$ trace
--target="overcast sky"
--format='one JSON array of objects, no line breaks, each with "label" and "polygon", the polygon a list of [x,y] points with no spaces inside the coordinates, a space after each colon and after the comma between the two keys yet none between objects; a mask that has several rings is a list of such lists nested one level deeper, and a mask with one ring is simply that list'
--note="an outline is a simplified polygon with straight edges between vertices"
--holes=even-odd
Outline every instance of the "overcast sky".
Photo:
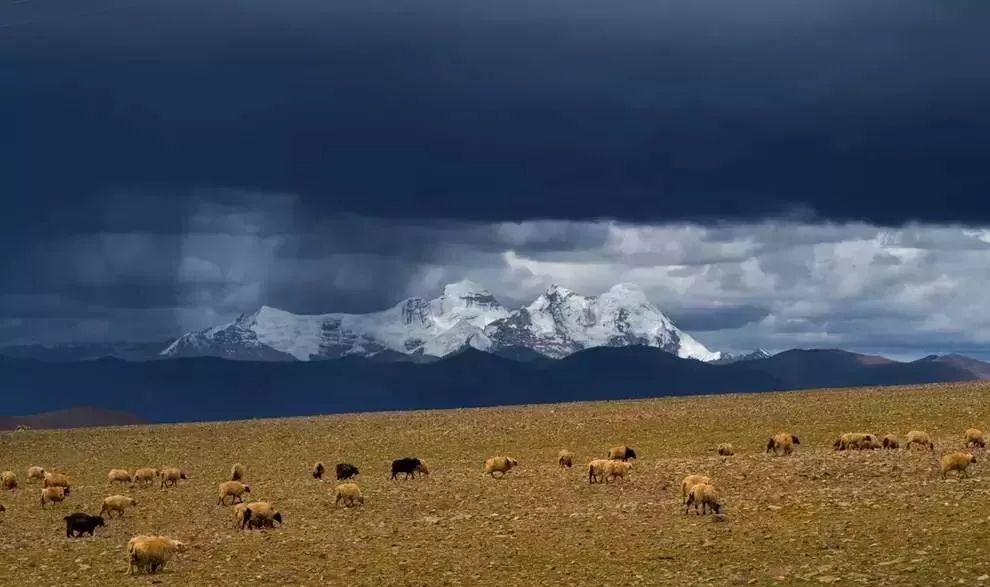
[{"label": "overcast sky", "polygon": [[51,0],[8,3],[0,9],[0,309],[0,344],[86,340],[157,340],[218,323],[265,304],[299,312],[379,310],[409,295],[436,296],[443,283],[469,277],[487,286],[508,306],[528,302],[552,281],[592,295],[619,281],[637,282],[680,325],[715,350],[836,346],[906,357],[956,350],[986,356],[990,327],[990,107],[990,7],[983,3],[738,1],[548,0],[481,3],[447,0],[328,2]]}]

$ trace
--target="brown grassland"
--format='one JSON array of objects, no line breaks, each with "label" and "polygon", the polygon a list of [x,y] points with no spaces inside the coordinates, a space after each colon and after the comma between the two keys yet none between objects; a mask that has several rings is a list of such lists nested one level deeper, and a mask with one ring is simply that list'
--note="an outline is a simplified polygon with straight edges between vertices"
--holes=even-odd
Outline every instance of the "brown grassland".
[{"label": "brown grassland", "polygon": [[[6,433],[0,435],[0,468],[16,471],[21,488],[0,494],[0,565],[7,585],[397,585],[815,585],[990,585],[990,470],[980,449],[969,479],[938,478],[935,456],[962,448],[964,428],[990,426],[986,383],[895,388],[795,392],[461,410],[368,414],[235,422]],[[235,460],[245,464],[253,498],[272,501],[286,518],[282,529],[243,532],[235,528],[231,506],[217,506],[217,487]],[[903,434],[914,428],[930,431],[937,445],[935,455],[925,451],[832,452],[831,443],[844,430]],[[162,533],[190,545],[158,575],[129,577],[124,543],[138,533]],[[727,508],[724,521],[681,512],[679,480],[688,473],[708,473],[722,490]],[[77,510],[97,514],[103,497],[118,493],[136,497],[139,506],[97,530],[95,538],[65,539],[62,517]],[[107,488],[108,469],[167,465],[183,466],[191,477],[174,489]],[[308,473],[315,460],[326,462],[330,479],[336,461],[357,464],[366,505],[351,509],[333,508],[333,481],[317,482]],[[623,442],[635,448],[640,457],[627,481],[589,485],[585,463]],[[26,480],[26,468],[34,464],[69,473],[74,485],[66,502],[41,510],[38,483]],[[430,465],[431,476],[409,481],[387,479],[392,458],[417,455]],[[782,429],[796,433],[802,442],[790,458],[764,454],[767,436]],[[483,459],[500,453],[514,456],[521,465],[499,481],[482,475]],[[574,452],[578,460],[573,470],[558,469],[555,456],[562,447]],[[719,441],[735,444],[737,456],[721,459],[712,449]]]}]

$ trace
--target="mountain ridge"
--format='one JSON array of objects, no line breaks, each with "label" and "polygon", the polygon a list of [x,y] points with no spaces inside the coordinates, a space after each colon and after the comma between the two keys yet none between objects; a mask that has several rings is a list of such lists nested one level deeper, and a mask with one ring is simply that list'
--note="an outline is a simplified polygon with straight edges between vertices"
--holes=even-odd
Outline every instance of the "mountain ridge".
[{"label": "mountain ridge", "polygon": [[745,393],[835,387],[878,386],[980,380],[990,364],[970,359],[966,362],[925,359],[908,362],[877,362],[868,356],[831,349],[791,350],[766,359],[719,365],[678,357],[655,347],[632,346],[587,348],[559,360],[512,359],[470,347],[442,359],[422,363],[350,356],[328,361],[237,361],[205,356],[162,361],[132,362],[112,358],[61,363],[57,370],[44,360],[0,358],[0,378],[7,393],[3,410],[13,416],[58,410],[84,403],[96,409],[121,411],[151,422],[222,420],[390,410],[453,408],[724,393]]},{"label": "mountain ridge", "polygon": [[529,305],[511,311],[499,303],[490,291],[473,282],[464,280],[444,286],[441,296],[428,300],[416,297],[405,299],[384,310],[362,314],[339,313],[299,315],[265,305],[224,325],[183,334],[160,353],[167,358],[210,356],[240,360],[303,361],[339,358],[352,355],[369,357],[387,351],[440,358],[468,347],[498,353],[504,349],[525,348],[551,358],[560,358],[591,347],[644,345],[657,347],[681,357],[710,361],[721,357],[681,330],[649,300],[641,288],[632,283],[619,283],[597,296],[584,296],[553,283]]}]

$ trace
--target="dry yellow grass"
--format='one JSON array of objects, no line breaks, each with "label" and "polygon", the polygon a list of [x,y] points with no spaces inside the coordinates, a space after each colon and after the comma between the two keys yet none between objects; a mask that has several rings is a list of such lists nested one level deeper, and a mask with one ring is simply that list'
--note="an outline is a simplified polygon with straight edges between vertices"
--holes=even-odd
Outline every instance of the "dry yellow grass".
[{"label": "dry yellow grass", "polygon": [[[990,526],[990,481],[981,449],[970,479],[938,480],[934,456],[963,447],[962,430],[988,427],[987,384],[686,398],[488,409],[354,415],[226,423],[7,433],[0,438],[0,468],[15,470],[25,480],[18,491],[0,493],[0,566],[11,585],[129,585],[156,582],[172,585],[625,585],[838,584],[893,585],[990,584]],[[236,460],[246,464],[252,499],[272,501],[286,517],[283,529],[248,532],[236,530],[231,507],[216,506],[216,489]],[[189,543],[190,548],[155,577],[127,577],[124,544],[138,533],[161,533]],[[937,445],[936,455],[922,451],[832,452],[831,443],[841,431],[905,432],[915,428],[930,431]],[[123,492],[139,500],[123,519],[113,519],[92,538],[66,540],[62,516],[77,510],[96,513],[104,496]],[[678,482],[688,473],[710,474],[726,499],[726,520],[681,514]],[[309,473],[317,459],[329,464],[344,461],[358,465],[365,506],[333,509],[333,482],[316,482]],[[183,466],[191,477],[174,489],[107,487],[108,469],[166,465]],[[640,456],[629,480],[589,486],[584,464],[618,443],[631,445]],[[32,463],[70,473],[74,488],[65,503],[41,510],[38,485],[23,476]],[[430,465],[431,476],[409,481],[388,481],[391,459],[418,455]],[[773,458],[763,453],[769,434],[790,430],[802,439],[793,456]],[[512,454],[521,464],[502,480],[483,475],[483,461],[492,454]],[[574,469],[558,468],[557,451],[566,447],[577,455]],[[722,459],[711,450],[721,441],[734,443],[737,456]]]}]

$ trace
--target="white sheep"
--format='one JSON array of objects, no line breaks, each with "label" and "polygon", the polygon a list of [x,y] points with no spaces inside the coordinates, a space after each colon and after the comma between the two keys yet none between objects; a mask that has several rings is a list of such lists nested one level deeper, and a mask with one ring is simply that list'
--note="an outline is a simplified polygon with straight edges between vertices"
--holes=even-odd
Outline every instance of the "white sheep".
[{"label": "white sheep", "polygon": [[572,468],[574,455],[569,451],[565,449],[558,452],[558,465],[562,468]]},{"label": "white sheep", "polygon": [[486,460],[484,464],[484,472],[494,478],[496,472],[500,473],[500,476],[503,476],[513,468],[518,466],[518,462],[513,458],[505,456],[496,456]]},{"label": "white sheep", "polygon": [[243,495],[246,493],[250,494],[251,490],[249,486],[237,481],[227,481],[219,484],[218,489],[218,504],[223,504],[226,497],[231,497],[231,503],[234,503],[234,498],[243,503]]},{"label": "white sheep", "polygon": [[682,504],[686,504],[692,488],[696,485],[705,483],[710,484],[712,479],[709,476],[693,474],[685,477],[682,481],[681,488],[682,486]]},{"label": "white sheep", "polygon": [[161,473],[161,487],[164,488],[171,486],[173,487],[177,485],[178,481],[187,479],[187,475],[183,470],[173,467],[164,469]]},{"label": "white sheep", "polygon": [[132,483],[132,477],[128,471],[123,469],[111,469],[107,476],[109,486],[116,482],[121,483]]},{"label": "white sheep", "polygon": [[588,463],[589,479],[589,484],[592,483],[604,481],[605,473],[605,466],[609,461],[606,459],[595,459]]},{"label": "white sheep", "polygon": [[30,466],[27,471],[27,478],[30,480],[43,480],[46,472],[45,469],[39,466]]},{"label": "white sheep", "polygon": [[720,443],[716,449],[718,455],[723,456],[734,456],[734,448],[732,444],[728,443]]},{"label": "white sheep", "polygon": [[774,455],[782,454],[787,455],[792,454],[794,444],[801,444],[797,436],[787,432],[780,432],[769,438],[767,445],[767,452],[773,452]]},{"label": "white sheep", "polygon": [[934,445],[928,433],[917,430],[913,430],[908,432],[906,437],[905,448],[909,449],[916,445],[927,448],[931,451],[934,451]]},{"label": "white sheep", "polygon": [[[687,500],[684,513],[687,514],[690,506],[694,505],[696,513],[703,516],[707,510],[719,514],[722,508],[722,502],[719,494],[714,485],[707,483],[701,483],[693,486]],[[697,512],[700,504],[701,512]]]},{"label": "white sheep", "polygon": [[155,468],[138,468],[133,475],[133,482],[139,485],[151,485],[154,481],[154,479],[160,475],[160,471]]},{"label": "white sheep", "polygon": [[180,541],[162,536],[139,535],[132,538],[127,542],[128,560],[128,574],[136,574],[138,570],[151,574],[163,568],[176,552],[182,552],[186,550],[186,545]]},{"label": "white sheep", "polygon": [[108,519],[111,513],[118,512],[118,517],[122,517],[126,508],[137,506],[137,501],[130,497],[122,495],[107,496],[103,501],[100,514],[102,517],[105,513]]},{"label": "white sheep", "polygon": [[965,444],[966,448],[986,448],[986,439],[983,431],[974,428],[970,428],[965,431],[964,436]]},{"label": "white sheep", "polygon": [[363,505],[364,499],[362,494],[357,484],[353,483],[345,483],[338,485],[335,489],[335,508],[343,501],[346,508],[354,505]]},{"label": "white sheep", "polygon": [[875,438],[875,435],[869,433],[855,432],[848,432],[841,435],[833,444],[833,449],[841,451],[848,450],[857,450],[872,447],[872,442]]},{"label": "white sheep", "polygon": [[70,488],[69,478],[66,475],[59,473],[46,472],[43,481],[43,488],[56,487],[61,487]]},{"label": "white sheep", "polygon": [[57,486],[55,487],[46,487],[41,489],[41,507],[44,509],[46,503],[59,503],[64,501],[66,495],[70,491],[65,487]]},{"label": "white sheep", "polygon": [[243,481],[245,474],[245,467],[240,463],[235,463],[231,468],[230,476],[230,480],[235,481]]},{"label": "white sheep", "polygon": [[604,470],[605,482],[608,483],[610,479],[625,479],[625,476],[630,473],[633,468],[633,464],[625,461],[610,460],[605,463]]},{"label": "white sheep", "polygon": [[976,462],[976,457],[970,453],[960,452],[955,452],[944,455],[940,461],[940,470],[942,478],[946,478],[947,473],[951,471],[959,471],[960,475],[964,477],[969,477],[967,469],[970,464]]},{"label": "white sheep", "polygon": [[273,528],[276,521],[280,526],[283,521],[282,515],[268,502],[252,502],[247,505],[243,512],[244,526],[259,529],[264,527]]},{"label": "white sheep", "polygon": [[0,473],[0,486],[4,490],[15,490],[18,486],[16,474],[12,471],[5,471],[2,473]]}]

